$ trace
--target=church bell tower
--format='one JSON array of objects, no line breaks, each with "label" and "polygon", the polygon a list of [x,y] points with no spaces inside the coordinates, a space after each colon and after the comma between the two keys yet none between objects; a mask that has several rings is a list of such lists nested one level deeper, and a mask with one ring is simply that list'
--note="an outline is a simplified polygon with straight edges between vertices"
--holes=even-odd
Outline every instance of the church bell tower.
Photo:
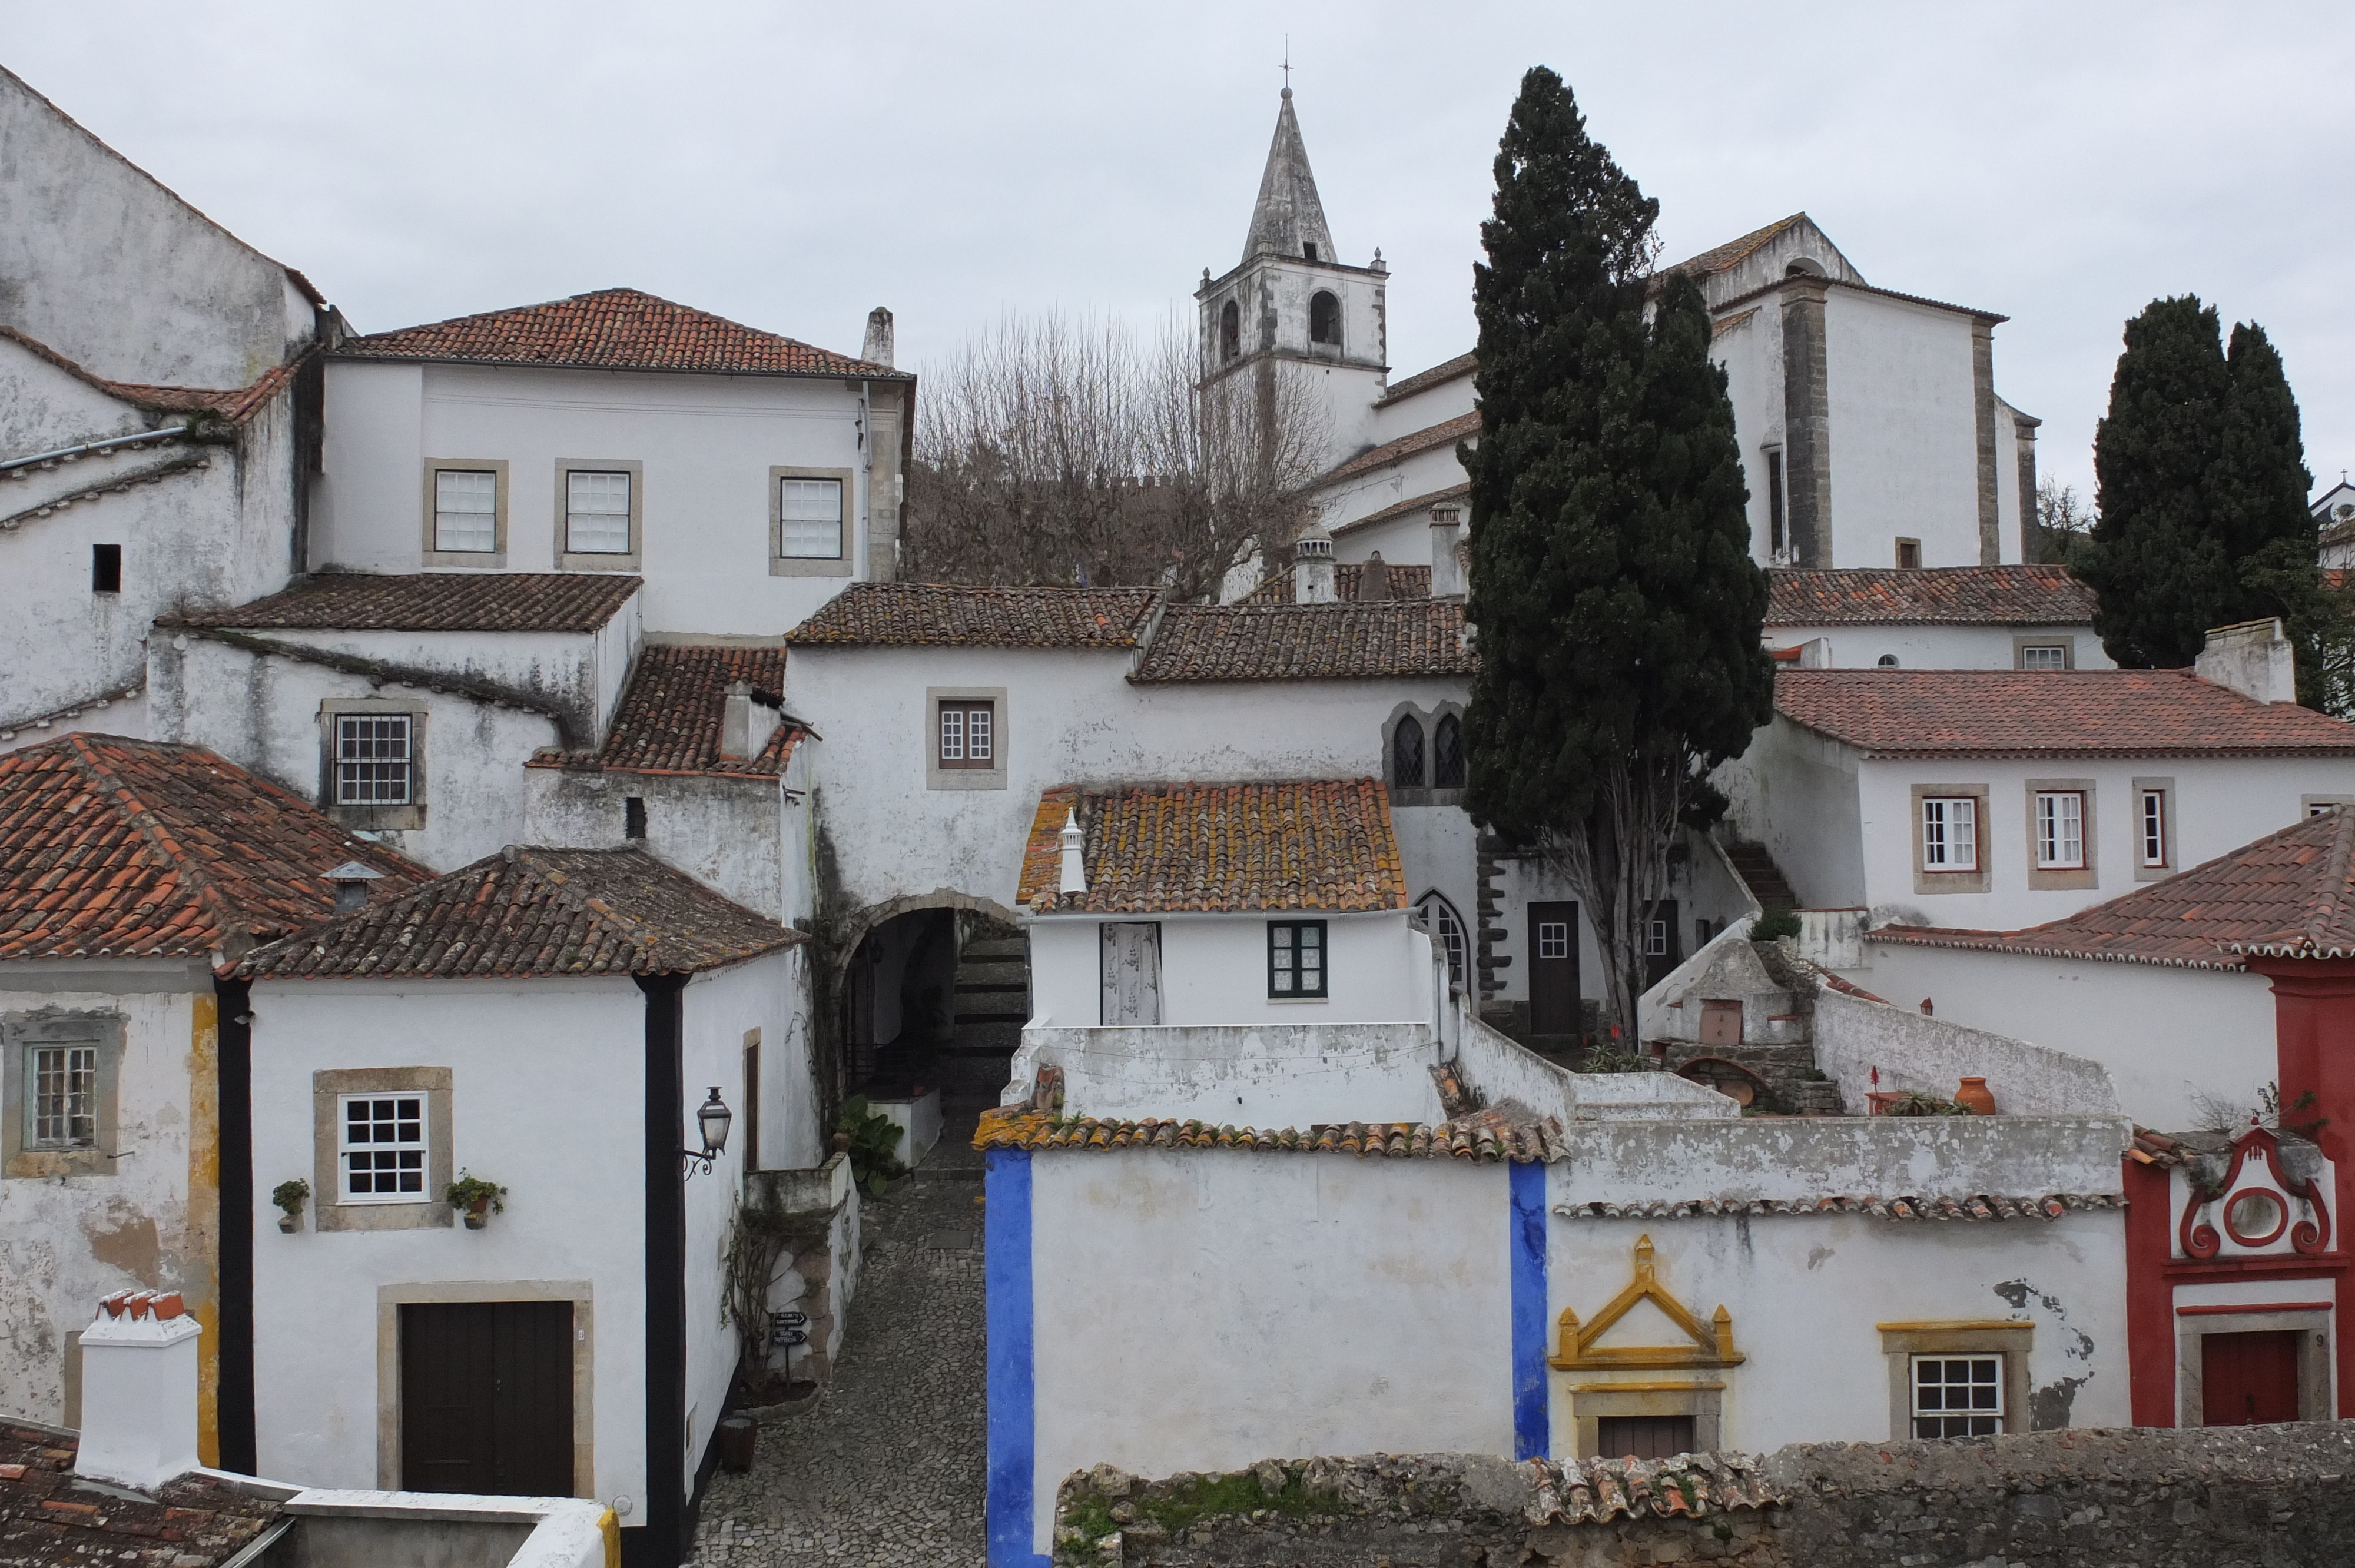
[{"label": "church bell tower", "polygon": [[1206,270],[1197,294],[1204,388],[1250,370],[1257,382],[1283,374],[1302,376],[1329,413],[1328,460],[1335,463],[1370,445],[1374,404],[1385,392],[1387,376],[1385,291],[1388,271],[1377,250],[1369,267],[1342,263],[1327,224],[1287,86],[1282,94],[1276,126],[1240,264],[1214,280]]}]

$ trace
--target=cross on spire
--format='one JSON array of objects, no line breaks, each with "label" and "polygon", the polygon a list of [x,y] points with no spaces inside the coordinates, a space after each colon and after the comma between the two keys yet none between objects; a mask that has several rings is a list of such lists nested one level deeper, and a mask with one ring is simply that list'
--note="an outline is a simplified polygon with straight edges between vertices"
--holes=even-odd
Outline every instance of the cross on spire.
[{"label": "cross on spire", "polygon": [[1284,44],[1283,63],[1281,68],[1284,77],[1284,94],[1287,99],[1290,95],[1289,81],[1288,33],[1284,37]]}]

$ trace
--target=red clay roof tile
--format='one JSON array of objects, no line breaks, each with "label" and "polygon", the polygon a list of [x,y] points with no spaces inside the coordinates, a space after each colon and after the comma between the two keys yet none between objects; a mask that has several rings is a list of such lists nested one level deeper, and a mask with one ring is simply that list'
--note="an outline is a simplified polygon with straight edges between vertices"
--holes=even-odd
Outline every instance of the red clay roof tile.
[{"label": "red clay roof tile", "polygon": [[2094,608],[2093,591],[2061,566],[2013,566],[1904,569],[1897,568],[1773,569],[1768,572],[1771,597],[1767,626],[1934,624],[2078,625],[2091,623]]},{"label": "red clay roof tile", "polygon": [[1339,464],[1321,477],[1316,483],[1324,486],[1388,465],[1437,447],[1451,446],[1458,441],[1476,440],[1481,429],[1481,414],[1476,410],[1387,442]]},{"label": "red clay roof tile", "polygon": [[607,624],[643,585],[637,576],[602,573],[521,573],[469,571],[382,576],[353,573],[319,574],[241,607],[188,611],[160,623],[232,629],[387,630],[591,632]]},{"label": "red clay roof tile", "polygon": [[914,645],[1118,649],[1135,647],[1157,599],[1151,588],[1076,588],[861,582],[852,585],[786,636],[791,645]]},{"label": "red clay roof tile", "polygon": [[527,766],[581,768],[666,774],[715,774],[773,779],[781,775],[802,730],[782,723],[757,758],[731,758],[721,757],[727,686],[741,680],[775,708],[782,704],[787,656],[783,648],[649,644],[642,648],[602,748],[594,754],[539,753]]},{"label": "red clay roof tile", "polygon": [[1360,603],[1299,605],[1246,603],[1228,606],[1178,605],[1168,608],[1132,679],[1138,683],[1469,676],[1476,668],[1476,657],[1464,643],[1464,601],[1425,598]]},{"label": "red clay roof tile", "polygon": [[247,1549],[282,1512],[275,1499],[239,1490],[229,1482],[191,1471],[144,1493],[116,1487],[101,1495],[79,1488],[74,1471],[79,1436],[25,1425],[0,1424],[0,1563],[14,1568],[214,1568]]},{"label": "red clay roof tile", "polygon": [[[1396,599],[1429,599],[1432,569],[1428,565],[1386,564],[1390,598]],[[1239,604],[1287,606],[1295,602],[1295,566],[1286,564],[1238,600]],[[1336,594],[1338,602],[1357,603],[1365,567],[1361,563],[1336,563],[1334,567]]]}]

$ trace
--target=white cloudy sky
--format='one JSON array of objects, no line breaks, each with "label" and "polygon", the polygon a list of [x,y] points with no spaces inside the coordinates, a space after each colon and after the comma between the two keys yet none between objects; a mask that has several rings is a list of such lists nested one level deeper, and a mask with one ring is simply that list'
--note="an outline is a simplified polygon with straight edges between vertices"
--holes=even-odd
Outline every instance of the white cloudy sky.
[{"label": "white cloudy sky", "polygon": [[1491,4],[857,5],[413,0],[397,6],[245,0],[207,5],[0,0],[0,61],[216,218],[309,276],[366,331],[626,283],[826,345],[854,351],[869,305],[898,313],[901,364],[922,367],[1004,312],[1096,311],[1153,328],[1183,308],[1199,273],[1237,260],[1271,127],[1287,33],[1301,118],[1337,246],[1355,263],[1380,245],[1391,265],[1391,363],[1402,376],[1470,346],[1469,276],[1495,143],[1522,69],[1542,61],[1571,80],[1598,135],[1660,202],[1668,252],[1681,256],[1804,207],[1877,284],[2007,313],[1997,337],[1998,390],[2045,421],[2041,461],[2083,487],[2122,320],[2156,294],[2190,291],[2272,331],[2304,408],[2309,466],[2321,477],[2355,462],[2355,334],[2346,305],[2355,216],[2347,190],[2355,129],[2355,7],[2281,3],[1661,5]]}]

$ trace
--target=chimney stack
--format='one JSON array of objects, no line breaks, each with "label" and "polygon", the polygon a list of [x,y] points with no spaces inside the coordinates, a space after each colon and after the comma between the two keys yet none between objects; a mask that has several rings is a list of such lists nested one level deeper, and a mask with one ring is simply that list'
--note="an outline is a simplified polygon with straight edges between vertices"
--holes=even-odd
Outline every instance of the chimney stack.
[{"label": "chimney stack", "polygon": [[1466,593],[1465,575],[1461,556],[1461,507],[1455,502],[1442,502],[1430,508],[1432,571],[1431,592],[1433,598],[1455,597]]},{"label": "chimney stack", "polygon": [[383,874],[356,861],[351,860],[326,873],[326,879],[334,885],[336,892],[334,912],[336,916],[346,915],[364,907],[368,901],[370,882],[381,879]]},{"label": "chimney stack", "polygon": [[1067,811],[1067,821],[1060,834],[1060,856],[1059,895],[1084,895],[1088,890],[1085,875],[1083,853],[1084,834],[1076,823],[1075,809]]},{"label": "chimney stack", "polygon": [[761,755],[782,723],[779,710],[756,696],[751,683],[739,679],[726,686],[720,753],[728,760],[750,760]]},{"label": "chimney stack", "polygon": [[1337,602],[1332,538],[1320,525],[1313,524],[1295,542],[1295,588],[1296,604],[1324,604]]},{"label": "chimney stack", "polygon": [[869,312],[860,358],[868,363],[890,367],[894,366],[894,321],[892,313],[888,308],[879,306]]},{"label": "chimney stack", "polygon": [[199,1466],[197,1399],[199,1325],[186,1314],[180,1294],[123,1291],[102,1299],[93,1323],[82,1333],[82,1418],[76,1472],[85,1478],[110,1481],[147,1492]]},{"label": "chimney stack", "polygon": [[2278,619],[2266,619],[2210,630],[2195,662],[2194,673],[2200,679],[2235,690],[2262,703],[2292,703],[2296,701],[2295,652]]},{"label": "chimney stack", "polygon": [[1379,551],[1374,551],[1362,567],[1354,598],[1360,602],[1376,602],[1389,600],[1393,597],[1389,574],[1389,567]]}]

